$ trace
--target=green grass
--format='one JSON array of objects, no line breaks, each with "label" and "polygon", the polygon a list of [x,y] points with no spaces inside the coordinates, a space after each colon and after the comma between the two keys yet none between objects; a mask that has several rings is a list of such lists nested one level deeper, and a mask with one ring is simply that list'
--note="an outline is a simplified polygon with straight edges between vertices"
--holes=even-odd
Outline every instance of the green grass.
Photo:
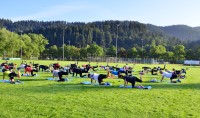
[{"label": "green grass", "polygon": [[[200,80],[200,67],[176,65],[169,64],[165,67],[169,69],[176,68],[174,69],[188,68],[187,73],[187,78],[181,81],[183,83],[170,84],[169,79],[165,79],[163,83],[150,83],[149,80],[155,78],[160,80],[162,76],[158,75],[152,76],[150,73],[143,76],[144,82],[142,85],[151,85],[152,89],[148,90],[134,89],[118,88],[119,85],[123,84],[123,81],[119,79],[108,79],[104,80],[112,83],[113,87],[108,87],[88,85],[81,85],[80,82],[90,80],[87,78],[74,78],[68,82],[57,82],[44,80],[48,77],[52,77],[52,73],[40,72],[38,77],[23,77],[19,79],[25,83],[23,84],[18,84],[0,83],[0,118],[21,118],[25,117],[30,118],[39,118],[43,117],[58,118],[76,118],[80,117],[105,118],[133,118],[137,117],[142,118],[182,118],[193,117],[195,118],[200,117]],[[148,66],[153,67],[158,65],[148,65],[136,64],[134,75],[138,76],[138,72],[142,66]],[[44,64],[54,63],[52,61],[35,61],[35,63]],[[71,62],[65,62],[59,61],[61,64],[66,65]],[[98,71],[98,73],[105,73],[105,71]],[[107,65],[104,63],[99,63],[99,65]],[[79,62],[80,65],[85,63],[87,62]],[[19,64],[19,60],[14,62]],[[136,85],[140,85],[142,83],[136,83]],[[96,63],[92,63],[92,65],[96,65]],[[120,64],[121,66],[126,64]]]}]

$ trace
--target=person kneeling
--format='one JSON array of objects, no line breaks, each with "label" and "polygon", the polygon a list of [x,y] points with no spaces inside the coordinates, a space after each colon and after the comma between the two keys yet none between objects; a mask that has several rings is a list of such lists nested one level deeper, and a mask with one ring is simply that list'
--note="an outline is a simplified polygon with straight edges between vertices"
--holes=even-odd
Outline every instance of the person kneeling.
[{"label": "person kneeling", "polygon": [[13,70],[8,70],[4,72],[3,77],[3,81],[5,78],[6,74],[4,73],[8,73],[7,74],[10,79],[11,84],[12,83],[16,82],[14,81],[14,77],[19,77],[20,78],[21,77],[20,70],[21,69],[18,69],[18,73],[17,73]]},{"label": "person kneeling", "polygon": [[[162,82],[164,78],[170,78],[170,81],[171,83],[182,82],[179,80],[179,75],[176,74],[175,72],[163,72],[161,69],[160,74],[162,74],[162,77],[160,82]],[[177,81],[173,81],[173,79],[178,79]],[[180,73],[179,73],[180,74]]]},{"label": "person kneeling", "polygon": [[100,85],[105,85],[102,83],[104,78],[105,79],[109,76],[109,72],[108,70],[107,75],[103,74],[88,74],[88,78],[91,78],[91,85],[93,82],[93,80],[96,80],[94,81]]},{"label": "person kneeling", "polygon": [[129,76],[125,75],[127,76],[119,75],[119,78],[122,78],[124,81],[124,86],[125,88],[128,84],[128,82],[132,84],[132,88],[135,88],[135,83],[138,82],[143,82],[142,79],[142,75],[140,75],[140,79],[135,76]]},{"label": "person kneeling", "polygon": [[59,79],[58,82],[64,82],[65,80],[63,77],[63,75],[68,75],[68,72],[60,71],[59,70],[58,75]]},{"label": "person kneeling", "polygon": [[93,82],[93,80],[96,80],[94,81],[100,85],[105,85],[101,82],[103,82],[103,79],[107,78],[107,75],[103,74],[88,74],[88,77],[91,78],[91,85]]}]

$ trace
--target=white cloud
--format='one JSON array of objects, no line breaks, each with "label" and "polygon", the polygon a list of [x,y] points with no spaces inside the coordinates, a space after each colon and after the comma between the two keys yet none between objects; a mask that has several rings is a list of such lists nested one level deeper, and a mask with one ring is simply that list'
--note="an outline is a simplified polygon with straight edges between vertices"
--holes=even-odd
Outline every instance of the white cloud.
[{"label": "white cloud", "polygon": [[45,8],[40,12],[28,15],[20,16],[13,18],[12,19],[13,21],[28,20],[32,20],[45,19],[49,18],[54,17],[65,14],[75,11],[77,11],[89,8],[86,6],[78,5],[72,4],[74,5],[70,5],[64,4],[66,5],[58,5],[50,7]]}]

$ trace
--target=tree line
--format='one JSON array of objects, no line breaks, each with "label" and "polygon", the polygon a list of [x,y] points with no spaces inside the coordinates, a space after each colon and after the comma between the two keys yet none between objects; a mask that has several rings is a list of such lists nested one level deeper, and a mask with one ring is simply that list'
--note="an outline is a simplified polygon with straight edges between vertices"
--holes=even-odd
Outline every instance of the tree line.
[{"label": "tree line", "polygon": [[7,29],[3,28],[1,29],[0,30],[0,56],[4,58],[7,57],[21,57],[21,55],[22,55],[24,59],[30,59],[31,56],[35,57],[39,57],[41,53],[45,50],[45,47],[48,43],[48,41],[43,35],[39,34],[27,33],[29,34],[18,35],[17,33],[8,31]]},{"label": "tree line", "polygon": [[[17,33],[20,37],[21,31],[23,31],[22,36],[27,35],[29,36],[30,34],[39,35],[48,42],[44,43],[45,50],[35,51],[38,53],[30,53],[31,55],[38,56],[43,58],[47,57],[52,58],[62,58],[63,48],[63,38],[64,40],[64,46],[65,58],[74,58],[85,59],[88,55],[103,56],[107,55],[110,56],[116,56],[116,40],[117,42],[117,53],[119,57],[140,58],[160,58],[173,60],[192,59],[199,59],[200,49],[200,45],[193,42],[187,41],[183,41],[175,37],[167,37],[162,33],[153,33],[148,29],[146,24],[141,23],[133,21],[100,21],[88,23],[84,23],[80,22],[69,23],[62,21],[41,22],[37,21],[25,21],[13,22],[9,20],[0,19],[0,27],[4,27],[8,30]],[[26,57],[31,57],[29,56],[24,53],[22,54]],[[17,47],[15,52],[19,51]],[[195,46],[191,45],[195,43]]]}]

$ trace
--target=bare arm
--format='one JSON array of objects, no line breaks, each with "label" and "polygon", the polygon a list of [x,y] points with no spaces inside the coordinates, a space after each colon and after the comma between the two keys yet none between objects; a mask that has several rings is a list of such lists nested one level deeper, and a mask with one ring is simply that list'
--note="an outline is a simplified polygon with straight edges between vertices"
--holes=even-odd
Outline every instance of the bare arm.
[{"label": "bare arm", "polygon": [[140,74],[140,80],[142,80],[142,74]]},{"label": "bare arm", "polygon": [[93,79],[91,77],[91,85],[93,83]]},{"label": "bare arm", "polygon": [[126,85],[126,80],[124,80],[124,88]]},{"label": "bare arm", "polygon": [[3,81],[5,79],[5,75],[3,71]]},{"label": "bare arm", "polygon": [[163,75],[160,82],[162,82],[164,78],[164,77]]},{"label": "bare arm", "polygon": [[21,76],[21,73],[19,69],[18,71],[18,78],[22,77]]},{"label": "bare arm", "polygon": [[55,74],[53,70],[53,79],[55,76]]}]

